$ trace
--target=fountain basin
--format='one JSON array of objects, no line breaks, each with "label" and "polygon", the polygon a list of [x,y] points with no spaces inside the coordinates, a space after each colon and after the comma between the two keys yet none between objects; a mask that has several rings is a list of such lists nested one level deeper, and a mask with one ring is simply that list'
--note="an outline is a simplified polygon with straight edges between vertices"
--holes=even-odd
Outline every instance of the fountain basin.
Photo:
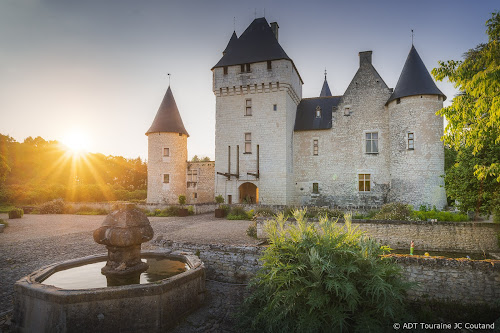
[{"label": "fountain basin", "polygon": [[174,326],[184,316],[201,305],[205,296],[205,271],[203,263],[197,256],[181,252],[144,251],[140,257],[144,259],[176,259],[185,262],[190,269],[177,275],[151,283],[88,289],[64,289],[45,284],[42,282],[55,272],[108,259],[106,254],[91,256],[49,265],[19,280],[14,287],[14,310],[11,329],[15,332],[162,332]]}]

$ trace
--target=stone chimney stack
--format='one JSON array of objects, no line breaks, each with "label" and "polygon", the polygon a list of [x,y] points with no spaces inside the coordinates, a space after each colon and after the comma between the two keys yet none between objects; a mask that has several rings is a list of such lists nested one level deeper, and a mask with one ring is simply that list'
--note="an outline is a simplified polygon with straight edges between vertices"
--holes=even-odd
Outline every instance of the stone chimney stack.
[{"label": "stone chimney stack", "polygon": [[359,52],[360,64],[361,67],[364,64],[372,64],[372,51],[361,51],[363,52]]},{"label": "stone chimney stack", "polygon": [[270,23],[270,26],[277,40],[278,40],[278,34],[279,26],[277,22],[274,22]]}]

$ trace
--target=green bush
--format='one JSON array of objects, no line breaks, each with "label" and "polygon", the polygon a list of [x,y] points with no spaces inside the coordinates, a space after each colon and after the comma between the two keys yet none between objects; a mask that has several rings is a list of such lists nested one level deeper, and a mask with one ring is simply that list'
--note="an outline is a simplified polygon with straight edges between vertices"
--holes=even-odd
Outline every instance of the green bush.
[{"label": "green bush", "polygon": [[215,198],[215,202],[220,205],[220,204],[224,203],[224,197],[221,195],[217,195]]},{"label": "green bush", "polygon": [[436,219],[438,221],[443,221],[460,222],[469,220],[466,214],[459,213],[455,213],[444,211],[440,211],[432,210],[430,211],[413,211],[412,215],[414,220],[418,220],[425,221],[432,219]]},{"label": "green bush", "polygon": [[10,224],[8,222],[2,219],[0,219],[0,224],[6,225],[4,226],[6,227]]},{"label": "green bush", "polygon": [[318,218],[322,216],[325,216],[329,218],[340,218],[344,216],[344,212],[342,210],[338,209],[331,209],[324,207],[311,207],[307,209],[306,217],[314,218]]},{"label": "green bush", "polygon": [[181,206],[183,206],[186,202],[186,196],[184,195],[179,195],[178,197],[178,201]]},{"label": "green bush", "polygon": [[[159,209],[155,210],[155,215],[161,217],[170,217],[177,216],[180,208],[177,206],[170,206],[165,209],[160,211]],[[159,214],[158,212],[159,210]]]},{"label": "green bush", "polygon": [[56,199],[49,202],[47,202],[41,205],[39,209],[41,215],[42,214],[63,214],[64,212],[65,205],[63,200],[61,199]]},{"label": "green bush", "polygon": [[24,211],[20,208],[14,208],[10,210],[8,214],[10,220],[11,219],[22,218],[24,214]]},{"label": "green bush", "polygon": [[253,221],[249,226],[246,231],[247,235],[253,238],[257,239],[257,222],[255,221]]},{"label": "green bush", "polygon": [[256,209],[255,210],[255,216],[257,216],[270,217],[275,215],[274,211],[271,208],[267,207],[260,207]]},{"label": "green bush", "polygon": [[230,210],[226,218],[229,220],[249,220],[253,218],[253,210],[252,210],[248,212],[241,206],[235,206],[230,209]]},{"label": "green bush", "polygon": [[390,203],[382,206],[380,211],[374,216],[374,219],[387,220],[398,220],[407,221],[411,220],[412,214],[412,207],[409,205],[401,203]]},{"label": "green bush", "polygon": [[394,322],[398,322],[404,310],[403,301],[405,293],[409,285],[402,277],[400,268],[389,258],[380,256],[389,250],[351,226],[350,215],[346,219],[345,226],[338,225],[331,219],[321,217],[318,226],[306,222],[305,211],[295,211],[294,216],[298,223],[285,227],[286,218],[282,213],[273,221],[269,221],[265,226],[270,244],[261,258],[263,266],[250,283],[252,293],[245,301],[237,321],[241,330],[255,332],[333,332],[366,331],[369,327],[371,332],[384,332],[390,330]]},{"label": "green bush", "polygon": [[187,207],[188,211],[189,216],[190,215],[194,215],[194,208],[193,206],[189,206]]}]

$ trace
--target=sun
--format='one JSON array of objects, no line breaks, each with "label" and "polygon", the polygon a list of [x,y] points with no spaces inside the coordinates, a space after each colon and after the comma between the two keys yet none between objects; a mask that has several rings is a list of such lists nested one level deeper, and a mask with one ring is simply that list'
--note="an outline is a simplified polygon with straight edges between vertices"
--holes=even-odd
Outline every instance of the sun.
[{"label": "sun", "polygon": [[73,130],[75,131],[68,132],[64,137],[61,142],[70,150],[74,153],[83,153],[87,151],[89,147],[89,142],[90,142],[88,137],[84,132]]}]

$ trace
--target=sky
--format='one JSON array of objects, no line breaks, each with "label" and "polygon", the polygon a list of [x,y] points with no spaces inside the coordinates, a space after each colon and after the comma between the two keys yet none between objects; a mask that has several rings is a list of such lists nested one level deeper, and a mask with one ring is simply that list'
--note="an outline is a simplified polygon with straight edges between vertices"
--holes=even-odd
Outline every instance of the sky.
[{"label": "sky", "polygon": [[[265,16],[268,22],[279,22],[279,43],[295,64],[304,82],[303,97],[319,97],[326,67],[329,85],[333,95],[342,95],[359,66],[358,52],[372,49],[374,66],[389,87],[395,87],[411,45],[411,30],[414,29],[414,44],[429,71],[438,65],[439,60],[460,60],[465,51],[487,41],[485,23],[500,6],[498,0],[471,1],[467,0],[377,0],[330,0],[326,1],[264,0],[243,1],[203,0],[174,1],[141,0],[0,0],[0,132],[21,142],[28,136],[40,136],[47,140],[67,141],[72,132],[85,138],[84,147],[90,152],[147,159],[147,138],[145,134],[152,122],[168,86],[171,73],[170,84],[185,126],[190,135],[188,142],[188,156],[208,156],[213,159],[215,148],[215,97],[212,91],[212,68],[221,57],[234,29],[239,37],[255,17]],[[457,92],[449,82],[438,82],[437,86],[448,96],[447,106]]]}]

